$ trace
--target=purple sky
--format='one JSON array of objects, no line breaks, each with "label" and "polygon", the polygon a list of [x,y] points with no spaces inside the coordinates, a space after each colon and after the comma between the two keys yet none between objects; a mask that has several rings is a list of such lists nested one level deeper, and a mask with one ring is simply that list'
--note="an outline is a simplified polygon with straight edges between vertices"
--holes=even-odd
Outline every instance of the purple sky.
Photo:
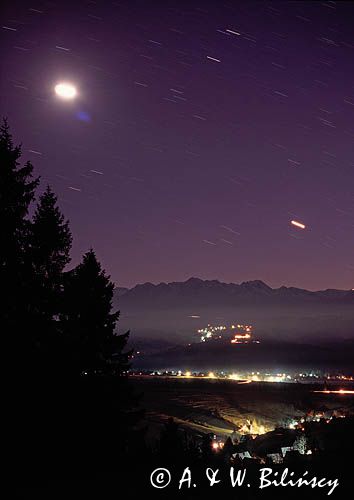
[{"label": "purple sky", "polygon": [[[1,15],[1,113],[8,116],[15,139],[23,143],[23,157],[32,161],[44,187],[49,182],[57,193],[62,210],[70,220],[74,237],[73,264],[92,245],[114,281],[121,286],[131,286],[139,282],[181,281],[191,276],[228,281],[262,279],[272,286],[289,285],[313,289],[354,287],[354,47],[353,37],[354,3],[306,2],[133,1],[129,0],[98,2],[64,0],[55,2],[8,2]],[[78,98],[67,103],[54,96],[54,84],[66,79],[78,86]],[[307,225],[304,231],[289,224],[293,218]]]}]

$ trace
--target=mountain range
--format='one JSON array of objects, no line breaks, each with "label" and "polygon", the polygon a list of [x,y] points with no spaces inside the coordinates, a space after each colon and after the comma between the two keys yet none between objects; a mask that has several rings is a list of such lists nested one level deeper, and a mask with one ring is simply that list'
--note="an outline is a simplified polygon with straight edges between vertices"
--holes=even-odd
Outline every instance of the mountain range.
[{"label": "mountain range", "polygon": [[114,294],[114,307],[121,311],[121,327],[130,329],[135,338],[156,339],[174,344],[196,339],[196,330],[208,324],[219,324],[244,323],[253,325],[257,334],[268,338],[295,339],[299,340],[313,337],[334,338],[354,338],[354,291],[330,289],[319,291],[310,291],[293,287],[272,288],[260,280],[237,283],[224,283],[217,280],[204,280],[193,277],[186,281],[156,284],[148,283],[140,284],[130,289],[124,288],[116,288]]},{"label": "mountain range", "polygon": [[211,300],[224,303],[251,302],[257,301],[276,302],[312,301],[317,302],[347,301],[353,303],[354,297],[354,290],[345,290],[329,289],[321,291],[313,291],[292,287],[272,288],[261,280],[247,281],[240,284],[230,283],[224,283],[217,280],[206,280],[192,277],[186,281],[154,284],[150,283],[139,284],[132,288],[115,288],[115,297],[123,297],[122,304],[133,302],[148,306],[158,300],[154,305],[159,308],[170,305],[172,300],[193,300],[193,302],[202,304]]}]

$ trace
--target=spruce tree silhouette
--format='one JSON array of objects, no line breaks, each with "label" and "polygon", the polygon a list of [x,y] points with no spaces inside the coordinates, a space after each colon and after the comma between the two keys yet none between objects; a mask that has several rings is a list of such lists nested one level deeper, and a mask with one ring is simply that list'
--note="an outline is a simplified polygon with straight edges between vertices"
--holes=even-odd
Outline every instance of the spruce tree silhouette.
[{"label": "spruce tree silhouette", "polygon": [[14,145],[7,121],[3,120],[0,130],[0,223],[1,233],[0,256],[0,284],[1,288],[0,323],[0,329],[4,337],[9,341],[10,345],[7,352],[11,354],[10,380],[11,384],[7,406],[10,410],[10,426],[6,429],[10,432],[12,445],[7,458],[16,457],[16,464],[18,468],[22,472],[29,457],[27,451],[30,447],[30,441],[28,437],[35,429],[31,426],[35,419],[29,414],[23,417],[25,408],[29,408],[33,400],[30,396],[30,391],[35,387],[31,380],[33,354],[36,348],[35,340],[33,334],[29,298],[33,290],[34,275],[29,255],[29,246],[31,223],[28,214],[31,203],[35,198],[35,191],[39,183],[39,179],[33,177],[33,166],[28,162],[21,166],[21,147]]},{"label": "spruce tree silhouette", "polygon": [[62,479],[76,478],[80,475],[86,479],[102,472],[116,472],[119,458],[126,457],[129,440],[141,415],[136,409],[138,400],[126,377],[129,366],[130,351],[125,353],[129,332],[117,336],[115,329],[119,313],[111,311],[114,285],[106,275],[92,250],[85,255],[81,264],[65,274],[64,269],[70,260],[71,235],[68,223],[59,210],[56,197],[48,186],[40,198],[32,220],[27,216],[40,179],[33,178],[33,167],[29,162],[20,167],[21,147],[14,146],[6,120],[0,128],[0,225],[1,229],[0,262],[0,283],[3,294],[0,309],[0,329],[13,343],[12,351],[11,392],[9,403],[11,414],[9,430],[11,441],[8,460],[14,464],[15,481]]},{"label": "spruce tree silhouette", "polygon": [[84,255],[82,262],[65,276],[64,297],[65,297],[64,312],[61,316],[64,332],[69,344],[72,368],[77,375],[112,374],[124,376],[129,367],[129,357],[131,352],[124,353],[124,349],[130,332],[118,336],[115,332],[116,323],[119,317],[119,312],[111,312],[114,286],[99,263],[93,250],[91,250]]},{"label": "spruce tree silhouette", "polygon": [[33,275],[27,259],[28,245],[28,239],[30,228],[30,222],[28,218],[29,207],[35,196],[35,191],[40,180],[32,177],[33,167],[28,161],[24,166],[20,166],[21,146],[14,146],[7,121],[5,119],[0,128],[0,222],[1,234],[0,257],[0,280],[2,292],[0,315],[1,330],[7,333],[8,338],[16,342],[16,358],[18,363],[17,370],[20,370],[23,365],[27,361],[29,353],[33,347],[32,339],[28,332],[28,321],[29,317],[28,302],[28,297],[31,292]]},{"label": "spruce tree silhouette", "polygon": [[63,272],[65,267],[70,261],[69,253],[71,248],[72,238],[69,227],[69,223],[64,218],[57,205],[57,198],[48,185],[44,193],[40,196],[31,227],[30,250],[30,258],[33,268],[34,280],[31,294],[29,300],[33,310],[35,334],[41,362],[49,362],[53,364],[55,355],[58,351],[60,341],[58,337],[60,324],[57,320],[62,309],[63,295]]},{"label": "spruce tree silhouette", "polygon": [[128,444],[135,425],[141,419],[141,412],[136,410],[139,398],[135,394],[127,379],[127,373],[131,351],[125,351],[129,332],[119,335],[114,331],[120,312],[111,312],[114,285],[101,267],[92,249],[84,255],[82,262],[65,276],[64,287],[64,312],[60,315],[66,345],[65,352],[67,357],[64,364],[69,385],[65,393],[66,400],[71,399],[68,405],[71,411],[70,429],[65,433],[72,436],[72,442],[76,442],[76,448],[71,447],[71,457],[74,461],[76,470],[79,463],[84,471],[91,470],[91,474],[107,473],[116,468],[120,457],[127,455]]}]

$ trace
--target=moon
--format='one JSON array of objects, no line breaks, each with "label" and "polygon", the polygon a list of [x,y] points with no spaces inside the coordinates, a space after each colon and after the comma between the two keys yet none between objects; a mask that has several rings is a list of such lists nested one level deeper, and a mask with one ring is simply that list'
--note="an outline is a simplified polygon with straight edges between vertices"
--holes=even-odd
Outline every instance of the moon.
[{"label": "moon", "polygon": [[54,89],[57,96],[65,100],[70,100],[74,99],[77,95],[77,91],[76,87],[72,84],[67,82],[61,82],[57,84],[56,84]]}]

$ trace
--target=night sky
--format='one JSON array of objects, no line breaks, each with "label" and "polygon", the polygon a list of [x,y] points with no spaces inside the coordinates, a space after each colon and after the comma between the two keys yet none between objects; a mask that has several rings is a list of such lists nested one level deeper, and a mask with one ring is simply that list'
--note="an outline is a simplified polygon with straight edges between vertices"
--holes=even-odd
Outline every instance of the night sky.
[{"label": "night sky", "polygon": [[[1,114],[7,116],[16,141],[23,143],[23,159],[30,159],[42,180],[42,190],[48,182],[57,193],[62,211],[70,220],[74,238],[73,265],[91,245],[118,286],[131,286],[139,282],[181,281],[193,276],[230,282],[260,279],[273,286],[287,285],[313,289],[354,287],[354,4],[349,2],[305,2],[143,1],[60,1],[6,2],[1,21]],[[68,102],[55,96],[54,85],[65,80],[77,86],[78,97]],[[291,225],[293,219],[307,225],[304,230]]]}]

